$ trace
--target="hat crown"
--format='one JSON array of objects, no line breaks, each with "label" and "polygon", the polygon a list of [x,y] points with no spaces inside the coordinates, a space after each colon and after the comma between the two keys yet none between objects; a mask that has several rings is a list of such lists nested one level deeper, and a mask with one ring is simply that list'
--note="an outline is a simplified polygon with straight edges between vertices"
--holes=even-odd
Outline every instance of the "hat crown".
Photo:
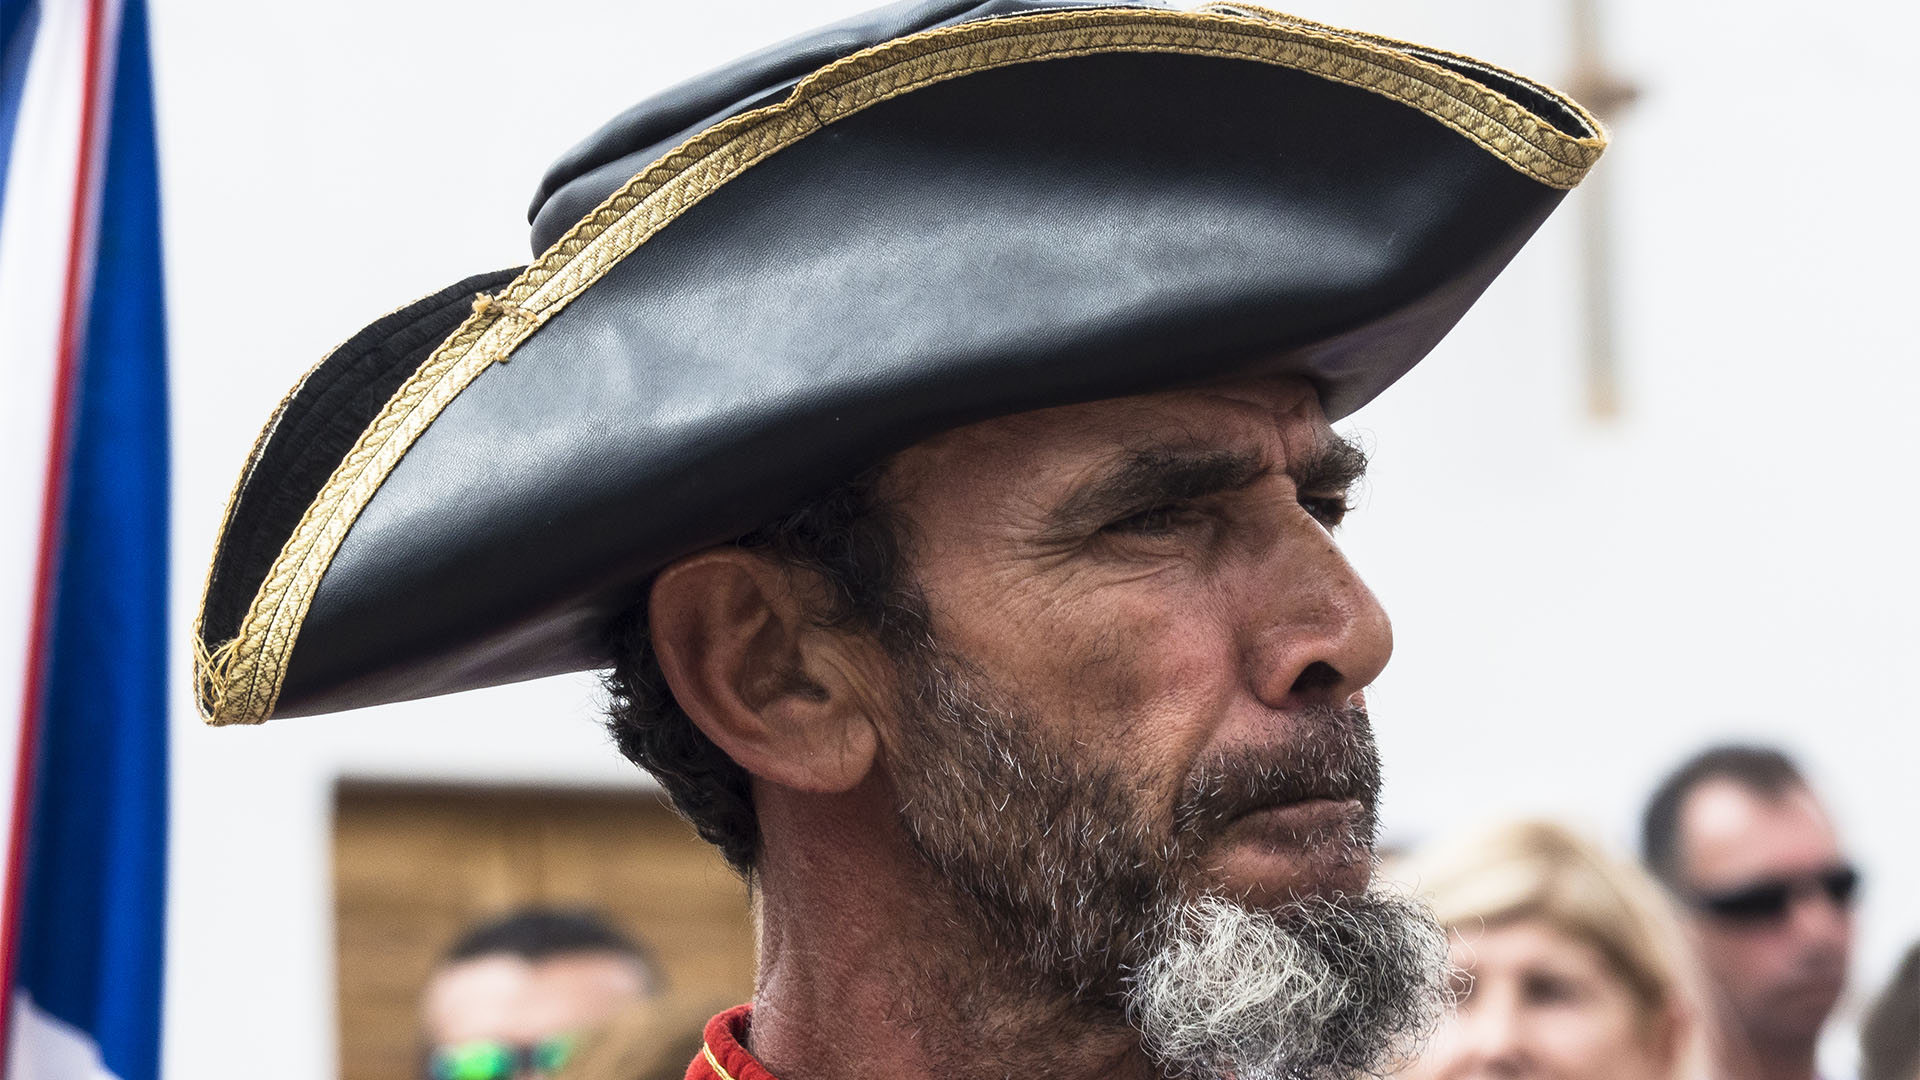
[{"label": "hat crown", "polygon": [[916,32],[985,19],[1037,12],[1087,8],[1168,7],[1157,0],[904,0],[789,38],[655,94],[628,108],[558,158],[542,177],[528,210],[533,254],[545,251],[576,221],[641,170],[693,135],[742,112],[778,101],[804,76],[863,50]]}]

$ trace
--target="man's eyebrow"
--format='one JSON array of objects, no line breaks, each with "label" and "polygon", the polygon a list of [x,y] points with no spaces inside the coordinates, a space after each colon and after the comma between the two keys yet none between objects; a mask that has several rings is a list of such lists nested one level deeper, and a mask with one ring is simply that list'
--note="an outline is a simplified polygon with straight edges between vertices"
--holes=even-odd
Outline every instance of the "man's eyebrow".
[{"label": "man's eyebrow", "polygon": [[1114,466],[1073,492],[1048,515],[1053,526],[1061,531],[1094,526],[1169,502],[1175,502],[1246,488],[1271,469],[1267,456],[1257,451],[1155,451],[1134,451],[1119,458]]},{"label": "man's eyebrow", "polygon": [[1292,464],[1288,471],[1293,477],[1297,488],[1303,493],[1322,494],[1345,492],[1361,480],[1368,466],[1368,455],[1357,443],[1343,436],[1334,435],[1320,443],[1301,460]]}]

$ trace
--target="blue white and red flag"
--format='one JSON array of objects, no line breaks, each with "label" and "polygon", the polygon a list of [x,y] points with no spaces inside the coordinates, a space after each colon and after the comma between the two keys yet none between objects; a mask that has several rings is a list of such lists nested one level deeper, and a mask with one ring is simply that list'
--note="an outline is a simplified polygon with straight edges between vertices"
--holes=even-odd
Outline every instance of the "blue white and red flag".
[{"label": "blue white and red flag", "polygon": [[0,843],[4,844],[5,889],[0,894],[1,1061],[7,1080],[152,1080],[158,1072],[166,849],[167,703],[166,699],[167,407],[155,141],[145,8],[141,0],[0,0]]}]

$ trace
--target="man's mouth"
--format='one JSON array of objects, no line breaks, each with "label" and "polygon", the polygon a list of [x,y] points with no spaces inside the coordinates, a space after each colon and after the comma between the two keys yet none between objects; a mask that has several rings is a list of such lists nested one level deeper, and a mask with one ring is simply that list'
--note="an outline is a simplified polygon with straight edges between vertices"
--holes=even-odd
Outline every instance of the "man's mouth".
[{"label": "man's mouth", "polygon": [[1362,799],[1327,796],[1314,796],[1249,809],[1234,818],[1223,832],[1228,836],[1277,848],[1318,851],[1337,845],[1348,850],[1371,847],[1370,813]]},{"label": "man's mouth", "polygon": [[1298,767],[1286,768],[1248,762],[1210,771],[1205,784],[1191,789],[1175,817],[1185,829],[1206,838],[1248,831],[1305,835],[1338,824],[1371,839],[1373,808],[1377,798],[1376,773],[1366,769],[1354,770],[1351,782],[1342,775],[1314,775]]},{"label": "man's mouth", "polygon": [[1845,983],[1844,962],[1831,962],[1817,961],[1806,969],[1777,989],[1776,996],[1791,1002],[1830,1000],[1841,992]]},{"label": "man's mouth", "polygon": [[1361,888],[1371,860],[1380,777],[1379,761],[1364,712],[1352,708],[1321,707],[1294,714],[1286,741],[1219,752],[1195,765],[1173,814],[1176,832],[1193,851],[1210,850],[1216,860],[1238,864],[1245,873],[1261,877],[1292,878],[1299,885],[1347,888],[1359,874]]},{"label": "man's mouth", "polygon": [[1275,802],[1247,809],[1234,817],[1233,824],[1249,821],[1259,823],[1300,824],[1310,827],[1332,815],[1345,819],[1364,812],[1364,804],[1360,798],[1335,794],[1328,794]]},{"label": "man's mouth", "polygon": [[1207,845],[1207,858],[1217,885],[1258,903],[1277,904],[1311,895],[1361,894],[1367,888],[1372,866],[1373,818],[1370,803],[1362,799],[1315,796],[1256,806],[1238,814],[1218,830]]}]

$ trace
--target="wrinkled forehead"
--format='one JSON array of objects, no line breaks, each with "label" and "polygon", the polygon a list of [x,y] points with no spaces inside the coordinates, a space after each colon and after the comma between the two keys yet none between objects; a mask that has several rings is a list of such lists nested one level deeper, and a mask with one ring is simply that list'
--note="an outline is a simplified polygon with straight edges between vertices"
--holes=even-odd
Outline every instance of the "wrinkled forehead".
[{"label": "wrinkled forehead", "polygon": [[1277,376],[1246,379],[1026,412],[975,423],[923,441],[897,454],[884,481],[890,495],[905,496],[930,484],[946,489],[969,483],[1037,483],[1052,479],[1067,484],[1073,475],[1124,454],[1146,450],[1213,450],[1262,453],[1280,470],[1335,438],[1311,382],[1296,376]]}]

